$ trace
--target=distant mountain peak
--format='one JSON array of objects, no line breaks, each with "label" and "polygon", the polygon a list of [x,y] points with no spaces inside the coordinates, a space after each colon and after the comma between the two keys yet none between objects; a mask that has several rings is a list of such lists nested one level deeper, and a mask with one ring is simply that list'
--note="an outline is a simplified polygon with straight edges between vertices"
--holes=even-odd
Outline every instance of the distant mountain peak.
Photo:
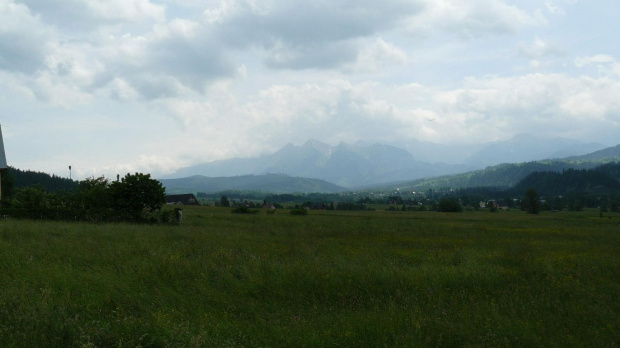
[{"label": "distant mountain peak", "polygon": [[531,134],[527,133],[518,133],[520,134],[516,134],[511,140],[511,141],[516,142],[524,142],[533,141],[537,140],[537,138]]},{"label": "distant mountain peak", "polygon": [[309,139],[303,146],[302,144],[302,148],[307,149],[313,149],[319,151],[320,153],[327,154],[331,151],[331,146],[320,141],[313,139]]}]

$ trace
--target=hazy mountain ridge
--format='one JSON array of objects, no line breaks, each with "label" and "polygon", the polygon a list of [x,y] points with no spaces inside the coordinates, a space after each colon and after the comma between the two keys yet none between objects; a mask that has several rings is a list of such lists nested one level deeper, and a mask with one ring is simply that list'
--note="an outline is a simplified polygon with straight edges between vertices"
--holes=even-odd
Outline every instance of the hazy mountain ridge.
[{"label": "hazy mountain ridge", "polygon": [[241,191],[260,191],[272,193],[309,193],[318,192],[333,193],[345,191],[345,188],[326,182],[322,180],[296,177],[274,174],[267,174],[265,175],[249,175],[230,177],[216,177],[194,176],[177,179],[161,179],[159,180],[166,189],[166,194],[173,194],[193,192],[199,192],[212,193],[230,190]]},{"label": "hazy mountain ridge", "polygon": [[426,189],[482,187],[508,188],[517,185],[529,175],[536,172],[561,172],[571,169],[584,170],[597,168],[602,164],[620,162],[620,145],[580,156],[575,156],[562,159],[537,161],[518,163],[507,163],[488,167],[484,169],[464,173],[397,183],[376,187],[380,189],[390,190],[397,189],[417,191]]},{"label": "hazy mountain ridge", "polygon": [[354,187],[443,174],[461,172],[467,169],[464,165],[452,165],[440,163],[434,164],[417,161],[411,153],[403,149],[388,145],[378,144],[366,145],[341,143],[335,146],[331,146],[315,140],[310,140],[301,146],[289,144],[285,146],[271,155],[256,158],[242,159],[238,158],[216,161],[179,169],[179,170],[166,178],[188,177],[195,175],[202,175],[210,177],[247,175],[251,174],[258,175],[270,173],[281,173],[286,175],[320,179],[347,187]]},{"label": "hazy mountain ridge", "polygon": [[617,161],[620,157],[620,145],[615,145],[617,146],[610,147],[584,155],[568,157],[564,160],[575,162],[582,161],[594,160],[600,162],[606,162]]},{"label": "hazy mountain ridge", "polygon": [[585,155],[604,148],[604,145],[596,143],[583,143],[568,139],[558,138],[547,140],[542,140],[531,135],[527,134],[520,134],[507,141],[496,142],[484,147],[468,158],[464,162],[470,166],[481,167],[503,163],[518,163],[568,157],[573,156]]},{"label": "hazy mountain ridge", "polygon": [[[238,158],[216,161],[179,169],[180,170],[166,178],[178,178],[199,175],[210,177],[226,177],[244,175],[259,175],[273,173],[324,180],[348,188],[375,186],[386,183],[406,181],[462,173],[501,163],[518,163],[541,159],[554,158],[561,154],[582,155],[590,150],[600,150],[604,145],[593,143],[580,143],[572,140],[562,139],[541,140],[529,135],[520,135],[510,140],[477,146],[465,146],[458,151],[462,164],[445,164],[439,156],[433,163],[417,160],[416,155],[400,147],[376,143],[358,142],[354,144],[341,143],[333,146],[312,139],[300,146],[288,144],[271,155],[246,159]],[[417,154],[425,154],[425,144],[435,148],[451,149],[442,145],[417,142]]]}]

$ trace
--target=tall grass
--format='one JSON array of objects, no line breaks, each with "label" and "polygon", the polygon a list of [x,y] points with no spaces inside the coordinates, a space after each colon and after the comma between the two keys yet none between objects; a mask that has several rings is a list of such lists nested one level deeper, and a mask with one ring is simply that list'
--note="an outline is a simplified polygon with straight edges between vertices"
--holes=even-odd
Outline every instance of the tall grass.
[{"label": "tall grass", "polygon": [[286,213],[246,215],[233,214],[227,209],[197,207],[184,209],[184,226],[98,225],[8,220],[0,220],[0,345],[25,347],[42,346],[70,347],[151,346],[156,347],[321,346],[619,346],[620,337],[620,215],[602,219],[593,213],[527,215],[520,212],[447,214],[431,212],[313,212],[307,216],[292,216]]}]

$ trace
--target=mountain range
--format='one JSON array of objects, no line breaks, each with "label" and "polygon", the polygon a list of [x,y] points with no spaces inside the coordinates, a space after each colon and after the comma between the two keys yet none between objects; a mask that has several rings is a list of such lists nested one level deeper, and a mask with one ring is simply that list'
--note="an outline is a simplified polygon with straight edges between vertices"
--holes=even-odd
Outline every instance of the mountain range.
[{"label": "mountain range", "polygon": [[[351,189],[378,185],[386,183],[441,176],[462,173],[501,163],[516,163],[561,157],[585,155],[605,148],[603,144],[585,143],[559,138],[549,140],[536,138],[530,135],[522,134],[508,140],[476,146],[463,146],[457,147],[421,142],[399,146],[359,142],[354,144],[342,143],[332,146],[316,140],[309,140],[301,146],[289,144],[272,154],[256,158],[235,158],[200,164],[180,169],[166,178],[185,178],[198,175],[208,177],[228,177],[250,175],[262,175],[272,173],[283,174],[288,176],[318,179]],[[455,162],[455,153],[460,157],[460,162]],[[430,158],[429,153],[436,154]]]}]

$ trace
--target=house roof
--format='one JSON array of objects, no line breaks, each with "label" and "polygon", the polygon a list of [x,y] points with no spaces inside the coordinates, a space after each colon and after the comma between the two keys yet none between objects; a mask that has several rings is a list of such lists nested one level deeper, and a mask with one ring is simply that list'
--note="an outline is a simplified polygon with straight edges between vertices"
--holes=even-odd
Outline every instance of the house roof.
[{"label": "house roof", "polygon": [[194,205],[200,205],[196,197],[192,194],[178,194],[176,195],[166,195],[166,203],[169,204],[173,204]]},{"label": "house roof", "polygon": [[4,145],[2,136],[1,125],[0,127],[0,170],[4,170],[8,168],[4,147]]}]

